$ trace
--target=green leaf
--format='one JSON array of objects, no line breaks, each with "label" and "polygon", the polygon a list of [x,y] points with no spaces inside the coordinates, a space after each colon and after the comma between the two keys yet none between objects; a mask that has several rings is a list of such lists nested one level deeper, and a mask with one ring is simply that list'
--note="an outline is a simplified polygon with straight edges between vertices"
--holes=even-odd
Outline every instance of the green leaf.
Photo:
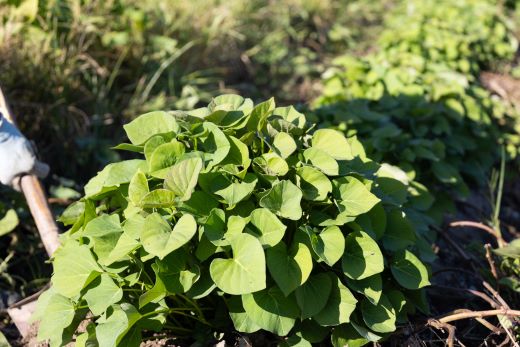
[{"label": "green leaf", "polygon": [[312,317],[323,309],[325,306],[331,290],[332,283],[331,279],[327,273],[318,273],[318,274],[310,276],[308,280],[301,286],[296,289],[295,293],[297,302],[301,312],[301,318],[304,319]]},{"label": "green leaf", "polygon": [[53,286],[58,293],[66,297],[71,298],[79,294],[82,289],[96,278],[102,271],[94,259],[88,246],[84,245],[80,245],[72,241],[67,243],[56,251],[54,255],[54,273],[51,279]]},{"label": "green leaf", "polygon": [[313,266],[311,253],[305,244],[296,242],[288,251],[284,242],[279,242],[277,245],[266,250],[266,256],[267,266],[272,277],[285,296],[287,296],[302,284],[306,282],[312,270]]},{"label": "green leaf", "polygon": [[395,251],[402,250],[414,244],[416,239],[414,229],[410,221],[403,216],[401,211],[397,210],[393,210],[387,214],[387,224],[385,233],[382,239],[384,248],[390,251]]},{"label": "green leaf", "polygon": [[210,269],[211,277],[217,286],[219,288],[226,293],[236,295],[252,293],[266,288],[266,273],[265,256],[260,242],[254,237],[248,234],[239,234],[230,241],[230,243],[233,253],[233,258],[229,259],[215,259],[211,262]]},{"label": "green leaf", "polygon": [[185,147],[182,143],[175,140],[168,143],[162,144],[156,147],[152,153],[148,162],[150,171],[153,175],[160,178],[164,178],[166,176],[159,174],[157,174],[159,170],[165,169],[175,164],[182,156],[185,152]]},{"label": "green leaf", "polygon": [[330,272],[328,274],[331,279],[332,284],[330,294],[326,304],[322,310],[313,317],[321,326],[335,326],[340,324],[349,322],[351,315],[356,308],[357,300],[347,287],[343,285],[337,276]]},{"label": "green leaf", "polygon": [[117,241],[115,246],[105,258],[99,261],[100,264],[107,266],[109,266],[115,262],[123,260],[133,251],[141,246],[139,242],[135,239],[139,237],[139,236],[134,237],[133,235],[125,230],[121,235]]},{"label": "green leaf", "polygon": [[394,277],[399,284],[405,288],[415,290],[430,285],[428,271],[425,265],[411,252],[406,249],[395,254],[390,265],[391,271]]},{"label": "green leaf", "polygon": [[91,241],[94,252],[97,256],[99,262],[104,262],[116,245],[123,231],[120,224],[118,215],[108,215],[104,214],[95,218],[88,223],[85,228],[82,235],[88,237]]},{"label": "green leaf", "polygon": [[289,172],[289,167],[286,161],[281,157],[277,154],[273,152],[269,152],[262,155],[254,159],[254,163],[261,169],[261,173],[271,176],[284,176]]},{"label": "green leaf", "polygon": [[507,245],[493,250],[494,253],[500,256],[505,257],[516,259],[520,258],[520,239],[516,239],[512,241]]},{"label": "green leaf", "polygon": [[40,321],[37,339],[41,341],[49,339],[52,346],[59,346],[69,341],[64,341],[64,330],[73,322],[75,314],[74,304],[70,299],[55,292],[52,288],[43,293],[38,302],[38,307],[32,319]]},{"label": "green leaf", "polygon": [[326,152],[322,150],[317,148],[312,147],[307,149],[303,152],[303,154],[306,163],[308,163],[322,171],[322,172],[328,176],[337,176],[339,173],[339,166],[337,161],[330,155]]},{"label": "green leaf", "polygon": [[117,346],[123,339],[130,330],[142,317],[135,307],[127,303],[123,303],[120,305],[114,305],[110,307],[112,312],[105,317],[101,317],[97,322],[96,335],[99,347],[110,347]]},{"label": "green leaf", "polygon": [[85,185],[84,189],[86,197],[94,197],[100,194],[117,189],[121,184],[129,183],[135,173],[139,170],[145,172],[147,169],[146,161],[138,159],[135,159],[109,164]]},{"label": "green leaf", "polygon": [[152,155],[156,148],[166,143],[165,138],[164,140],[163,136],[156,135],[151,137],[151,138],[147,140],[144,146],[144,154],[148,164],[151,160]]},{"label": "green leaf", "polygon": [[297,145],[294,139],[290,134],[283,132],[279,132],[274,138],[273,145],[279,155],[284,159],[289,157],[293,153],[297,150]]},{"label": "green leaf", "polygon": [[367,233],[360,231],[350,233],[345,239],[345,252],[342,258],[342,268],[345,275],[352,279],[359,280],[366,278],[384,271],[384,261],[382,253],[377,244]]},{"label": "green leaf", "polygon": [[172,191],[165,189],[156,189],[146,194],[142,199],[140,204],[142,208],[164,208],[172,206],[174,203],[175,195]]},{"label": "green leaf", "polygon": [[298,325],[296,329],[296,335],[300,336],[307,341],[311,343],[319,343],[323,341],[330,333],[330,329],[320,326],[318,323],[311,319],[307,319],[302,321]]},{"label": "green leaf", "polygon": [[350,160],[354,158],[351,151],[350,145],[344,135],[340,132],[336,130],[328,129],[319,129],[313,134],[312,141],[312,147],[323,151],[327,153],[332,157],[337,160]]},{"label": "green leaf", "polygon": [[89,285],[86,289],[86,294],[82,297],[86,300],[90,310],[95,315],[101,315],[107,308],[121,300],[123,295],[123,291],[111,278],[108,274],[102,274],[92,282]]},{"label": "green leaf", "polygon": [[229,312],[231,318],[234,326],[237,331],[245,333],[252,333],[257,331],[261,329],[258,325],[254,323],[244,309],[242,303],[242,298],[239,296],[232,296],[226,301]]},{"label": "green leaf", "polygon": [[361,347],[369,343],[370,341],[359,335],[352,325],[348,324],[342,324],[341,326],[335,327],[331,336],[331,342],[334,347],[346,347],[344,346],[353,347]]},{"label": "green leaf", "polygon": [[74,202],[66,208],[64,212],[59,216],[57,220],[67,226],[75,224],[80,218],[82,218],[85,212],[85,202],[81,201],[77,201],[75,202]]},{"label": "green leaf", "polygon": [[203,164],[201,159],[196,157],[182,160],[174,165],[170,170],[167,175],[164,182],[164,186],[168,189],[174,192],[174,193],[181,201],[185,201],[189,200],[197,183],[198,177],[201,170],[202,170]]},{"label": "green leaf", "polygon": [[19,220],[17,215],[14,209],[9,209],[6,213],[4,217],[0,220],[0,236],[6,235],[15,229],[19,223]]},{"label": "green leaf", "polygon": [[291,182],[286,180],[282,180],[274,185],[260,200],[260,206],[265,207],[281,217],[293,220],[298,220],[301,218],[302,214],[301,204],[302,194],[301,190]]},{"label": "green leaf", "polygon": [[227,156],[230,151],[231,147],[230,143],[225,134],[213,123],[205,122],[203,125],[204,129],[209,132],[208,137],[204,140],[203,145],[205,153],[204,154],[205,160],[210,161],[205,165],[208,169],[222,162]]},{"label": "green leaf", "polygon": [[163,111],[156,111],[141,115],[129,123],[123,126],[124,129],[128,137],[132,144],[137,145],[143,144],[151,137],[155,135],[171,133],[175,134],[179,132],[179,127],[174,117]]},{"label": "green leaf", "polygon": [[258,238],[264,247],[272,247],[278,244],[282,239],[287,228],[270,210],[264,208],[254,209],[251,215],[250,225],[253,227],[248,229],[252,235]]},{"label": "green leaf", "polygon": [[253,192],[258,180],[256,176],[251,173],[247,173],[244,178],[242,182],[232,183],[223,189],[217,190],[213,193],[222,197],[227,204],[231,207],[235,206],[236,204],[245,199]]},{"label": "green leaf", "polygon": [[354,177],[341,177],[333,181],[335,191],[335,195],[339,200],[340,212],[349,216],[357,216],[365,213],[371,210],[380,200],[367,189],[365,185]]},{"label": "green leaf", "polygon": [[320,171],[309,166],[304,166],[296,170],[298,181],[298,185],[301,189],[303,193],[303,198],[307,200],[316,201],[322,201],[327,199],[328,195],[332,190],[332,185],[329,179]]},{"label": "green leaf", "polygon": [[373,305],[377,305],[380,299],[382,292],[383,286],[382,282],[382,278],[380,274],[377,274],[372,276],[365,278],[361,280],[354,280],[347,278],[347,283],[349,287],[359,293],[363,294]]},{"label": "green leaf", "polygon": [[342,256],[345,250],[345,239],[339,227],[335,226],[330,226],[323,229],[320,233],[316,233],[312,228],[305,228],[305,232],[309,238],[312,249],[317,256],[329,266],[333,266]]},{"label": "green leaf", "polygon": [[359,229],[366,232],[373,238],[377,240],[383,237],[386,229],[387,222],[387,218],[385,210],[381,202],[373,207],[370,211],[357,217],[356,220],[356,224],[359,225]]},{"label": "green leaf", "polygon": [[167,255],[186,244],[195,234],[197,230],[197,225],[194,217],[188,214],[183,215],[176,223],[172,231],[170,225],[157,213],[153,213],[146,218],[144,229],[141,235],[141,241],[145,250],[149,253],[154,255],[162,259]]},{"label": "green leaf", "polygon": [[272,98],[255,106],[251,113],[247,123],[247,129],[254,132],[259,131],[257,132],[262,132],[265,126],[267,119],[271,114],[275,108],[274,98]]},{"label": "green leaf", "polygon": [[383,294],[380,299],[378,305],[374,305],[367,299],[361,302],[361,311],[364,321],[370,329],[376,332],[383,333],[387,333],[395,331],[396,327],[395,325],[396,321],[396,312],[388,298]]},{"label": "green leaf", "polygon": [[285,297],[279,288],[275,286],[262,291],[250,294],[246,294],[242,296],[242,302],[246,313],[253,322],[261,328],[280,336],[284,336],[288,334],[294,326],[295,320],[299,315],[299,309],[293,296]]},{"label": "green leaf", "polygon": [[136,206],[140,206],[142,200],[145,195],[149,193],[148,181],[145,174],[138,170],[132,178],[129,185],[128,192],[128,196],[131,202]]}]

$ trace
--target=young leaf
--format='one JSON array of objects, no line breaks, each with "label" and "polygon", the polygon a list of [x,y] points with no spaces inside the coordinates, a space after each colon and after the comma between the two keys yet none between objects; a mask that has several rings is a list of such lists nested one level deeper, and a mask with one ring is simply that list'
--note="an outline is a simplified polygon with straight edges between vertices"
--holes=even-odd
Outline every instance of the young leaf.
[{"label": "young leaf", "polygon": [[129,185],[128,191],[128,195],[131,202],[136,206],[140,206],[141,201],[145,195],[149,193],[148,181],[145,174],[140,171],[138,171],[132,178]]},{"label": "young leaf", "polygon": [[180,201],[185,201],[189,200],[194,189],[197,183],[199,173],[202,170],[203,164],[201,159],[196,157],[182,160],[174,165],[170,170],[165,179],[164,184],[165,188],[173,191],[176,196],[179,197]]},{"label": "young leaf", "polygon": [[339,166],[337,161],[330,155],[326,152],[318,148],[311,147],[307,149],[302,153],[306,162],[320,170],[327,176],[335,176],[339,175]]}]

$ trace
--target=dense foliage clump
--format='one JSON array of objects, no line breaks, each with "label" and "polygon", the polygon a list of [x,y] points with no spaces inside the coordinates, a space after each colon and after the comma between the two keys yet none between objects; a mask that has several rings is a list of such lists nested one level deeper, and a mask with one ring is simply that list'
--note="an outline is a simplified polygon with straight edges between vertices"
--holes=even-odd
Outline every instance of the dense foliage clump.
[{"label": "dense foliage clump", "polygon": [[[490,64],[513,59],[518,47],[518,41],[512,33],[514,27],[510,21],[504,14],[504,9],[497,5],[496,1],[486,0],[439,1],[427,0],[414,0],[402,2],[388,17],[385,28],[378,42],[382,50],[386,51],[390,55],[399,55],[406,52],[420,55],[424,57],[430,62],[440,62],[455,70],[468,74],[473,74]],[[407,27],[402,28],[405,22]]]},{"label": "dense foliage clump", "polygon": [[346,137],[338,130],[310,128],[305,116],[292,107],[276,107],[272,99],[255,106],[251,100],[234,95],[224,95],[214,99],[208,106],[193,111],[155,112],[144,114],[124,127],[131,143],[118,145],[118,149],[134,152],[140,158],[109,164],[85,186],[85,196],[66,210],[61,219],[70,229],[63,237],[63,245],[55,254],[51,289],[40,298],[36,318],[41,320],[39,338],[51,340],[51,346],[60,346],[71,340],[79,322],[89,317],[89,326],[76,339],[78,347],[94,340],[99,346],[136,346],[154,331],[208,340],[212,331],[226,332],[233,328],[244,334],[264,330],[281,337],[289,336],[287,343],[311,343],[329,339],[338,347],[352,342],[358,345],[382,339],[417,308],[428,311],[421,288],[429,284],[428,270],[416,254],[418,239],[413,224],[402,211],[402,205],[409,198],[420,202],[429,199],[419,192],[409,197],[406,184],[397,179],[402,173],[396,168],[370,161],[357,137]]},{"label": "dense foliage clump", "polygon": [[[510,157],[517,157],[519,140],[519,118],[505,105],[493,99],[489,93],[475,82],[476,78],[473,74],[492,59],[510,58],[516,48],[516,42],[509,32],[506,23],[501,21],[496,8],[482,1],[465,1],[452,5],[440,6],[432,2],[427,5],[411,3],[409,13],[398,17],[400,23],[407,22],[407,29],[397,33],[390,27],[382,33],[382,50],[361,58],[347,56],[336,59],[337,66],[326,73],[323,95],[317,100],[319,120],[323,126],[338,126],[350,135],[358,134],[370,154],[377,160],[383,160],[400,166],[421,182],[430,182],[429,186],[450,187],[462,195],[468,192],[467,182],[482,185],[487,179],[490,167],[496,162],[501,144],[505,146]],[[471,21],[459,20],[468,15],[473,16]]]}]

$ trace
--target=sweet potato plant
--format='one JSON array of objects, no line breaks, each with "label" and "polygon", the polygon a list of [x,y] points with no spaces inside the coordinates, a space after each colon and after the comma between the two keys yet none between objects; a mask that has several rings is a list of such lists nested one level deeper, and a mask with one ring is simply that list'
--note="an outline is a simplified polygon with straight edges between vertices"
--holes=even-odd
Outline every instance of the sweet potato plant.
[{"label": "sweet potato plant", "polygon": [[39,338],[59,347],[74,339],[77,346],[137,346],[154,333],[203,341],[217,340],[226,332],[254,333],[261,330],[272,333],[267,337],[282,344],[307,346],[329,338],[335,346],[359,346],[383,339],[416,308],[427,310],[422,289],[429,284],[428,270],[415,253],[416,235],[413,225],[402,211],[403,190],[387,189],[394,180],[387,166],[370,161],[357,137],[347,138],[335,129],[316,129],[293,107],[276,107],[273,98],[255,106],[251,100],[235,95],[221,95],[205,107],[193,111],[155,112],[144,114],[124,126],[130,142],[115,147],[132,153],[137,158],[109,164],[85,185],[85,196],[66,210],[60,220],[71,228],[63,235],[61,247],[54,256],[52,286],[39,300],[35,319],[40,321]]}]

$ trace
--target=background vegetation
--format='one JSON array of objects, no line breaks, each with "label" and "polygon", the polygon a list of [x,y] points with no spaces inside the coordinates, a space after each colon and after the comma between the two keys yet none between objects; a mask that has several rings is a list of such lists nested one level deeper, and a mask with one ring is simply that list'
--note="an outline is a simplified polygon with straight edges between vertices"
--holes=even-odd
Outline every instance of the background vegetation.
[{"label": "background vegetation", "polygon": [[[106,164],[131,157],[109,149],[123,140],[122,125],[144,112],[162,109],[192,109],[206,104],[219,93],[239,93],[259,102],[275,95],[278,105],[295,104],[323,127],[335,127],[349,136],[357,135],[370,157],[396,166],[391,176],[399,182],[385,187],[406,197],[397,203],[406,211],[418,235],[417,249],[422,260],[433,262],[433,285],[450,288],[456,305],[462,289],[470,286],[483,290],[482,281],[492,283],[513,307],[519,303],[518,246],[499,251],[495,269],[486,262],[484,243],[496,248],[518,236],[519,219],[514,205],[519,202],[518,160],[520,124],[516,100],[497,96],[482,83],[482,72],[493,71],[520,78],[517,55],[520,12],[518,1],[466,0],[457,2],[381,0],[376,2],[332,0],[242,1],[198,0],[194,1],[70,0],[0,0],[0,84],[9,97],[24,133],[37,144],[42,160],[52,165],[52,175],[45,181],[56,213],[81,196],[83,184]],[[0,232],[3,236],[1,284],[4,306],[37,290],[51,277],[34,227],[19,194],[0,187]],[[464,234],[455,240],[445,233],[453,217],[487,223],[500,237],[492,239]],[[460,326],[467,341],[489,339],[486,328],[469,324]],[[446,268],[461,266],[472,266],[478,276],[448,276]],[[441,314],[458,307],[436,303],[434,286],[430,291],[432,314]],[[427,341],[437,338],[429,328],[411,336]],[[483,308],[482,303],[471,300],[466,308]],[[4,331],[14,336],[6,316]]]}]

